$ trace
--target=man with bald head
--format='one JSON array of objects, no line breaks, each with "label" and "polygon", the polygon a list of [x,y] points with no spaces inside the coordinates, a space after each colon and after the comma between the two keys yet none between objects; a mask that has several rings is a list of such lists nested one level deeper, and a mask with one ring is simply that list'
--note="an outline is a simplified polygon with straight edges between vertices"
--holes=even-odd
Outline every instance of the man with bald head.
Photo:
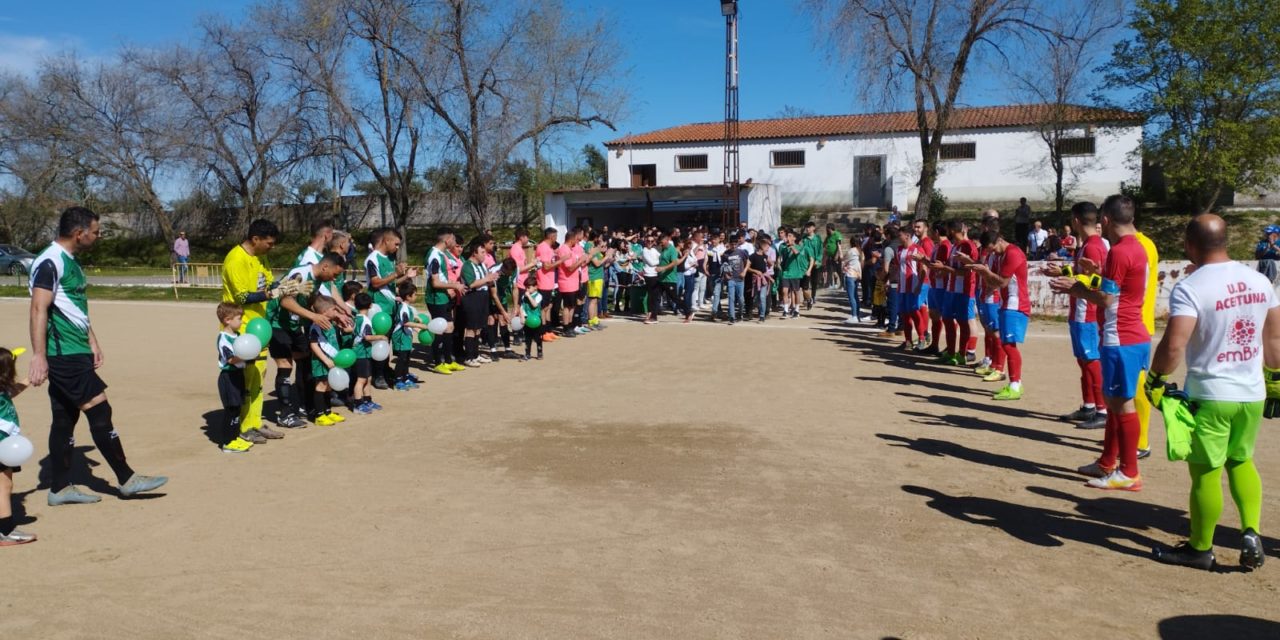
[{"label": "man with bald head", "polygon": [[1169,323],[1152,361],[1145,392],[1153,405],[1158,406],[1170,374],[1185,360],[1187,371],[1184,389],[1194,408],[1195,423],[1188,462],[1191,478],[1189,540],[1175,547],[1154,549],[1154,558],[1165,563],[1210,569],[1214,566],[1213,536],[1223,505],[1221,478],[1224,468],[1241,517],[1243,534],[1240,563],[1247,571],[1262,566],[1264,559],[1260,538],[1261,483],[1253,458],[1255,440],[1262,417],[1280,417],[1280,303],[1268,278],[1228,258],[1226,222],[1214,214],[1199,215],[1186,226],[1185,253],[1197,269],[1171,289]]}]

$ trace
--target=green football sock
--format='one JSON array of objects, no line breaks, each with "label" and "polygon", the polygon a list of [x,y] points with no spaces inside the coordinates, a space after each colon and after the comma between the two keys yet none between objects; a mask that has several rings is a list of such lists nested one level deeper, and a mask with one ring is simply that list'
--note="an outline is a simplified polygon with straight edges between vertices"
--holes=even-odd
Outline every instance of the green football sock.
[{"label": "green football sock", "polygon": [[1190,497],[1190,519],[1191,529],[1189,540],[1190,546],[1199,551],[1209,550],[1213,544],[1214,532],[1223,507],[1221,483],[1222,468],[1192,463],[1188,464],[1192,481]]},{"label": "green football sock", "polygon": [[1241,531],[1250,529],[1260,533],[1260,517],[1262,498],[1262,490],[1260,476],[1253,461],[1249,460],[1244,462],[1228,461],[1226,466],[1231,493],[1241,515]]}]

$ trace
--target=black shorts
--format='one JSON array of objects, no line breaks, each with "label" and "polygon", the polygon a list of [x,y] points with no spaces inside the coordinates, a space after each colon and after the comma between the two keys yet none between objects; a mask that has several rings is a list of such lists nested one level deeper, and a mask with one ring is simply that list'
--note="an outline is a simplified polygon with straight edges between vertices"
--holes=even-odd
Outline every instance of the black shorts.
[{"label": "black shorts", "polygon": [[238,368],[233,370],[224,370],[220,372],[217,383],[219,396],[224,410],[238,410],[243,404],[243,400],[246,392],[245,387],[244,370]]},{"label": "black shorts", "polygon": [[782,289],[795,290],[801,289],[803,285],[803,279],[787,278],[783,278],[780,282],[780,286]]},{"label": "black shorts", "polygon": [[464,328],[468,330],[477,330],[483,328],[486,324],[490,299],[488,291],[470,291],[463,297],[463,318]]},{"label": "black shorts", "polygon": [[548,290],[538,289],[541,296],[541,302],[540,307],[545,309],[551,307],[553,302],[553,294],[557,292],[553,290]]},{"label": "black shorts", "polygon": [[805,275],[800,279],[799,284],[800,288],[804,289],[808,289],[811,284],[811,275]]},{"label": "black shorts", "polygon": [[428,310],[432,319],[437,318],[444,318],[448,322],[452,323],[454,320],[454,304],[450,302],[442,305],[432,304],[427,304]]},{"label": "black shorts", "polygon": [[369,358],[358,358],[352,368],[355,378],[369,378],[372,374],[372,360]]},{"label": "black shorts", "polygon": [[618,273],[616,277],[617,279],[617,283],[619,287],[626,287],[631,285],[633,281],[633,273]]},{"label": "black shorts", "polygon": [[305,354],[309,352],[308,338],[304,332],[292,332],[282,329],[273,329],[272,337],[268,345],[268,351],[271,358],[276,359],[292,359],[297,354]]},{"label": "black shorts", "polygon": [[52,400],[78,408],[107,390],[107,384],[101,380],[93,366],[93,356],[89,354],[78,354],[74,355],[47,356],[49,393]]}]

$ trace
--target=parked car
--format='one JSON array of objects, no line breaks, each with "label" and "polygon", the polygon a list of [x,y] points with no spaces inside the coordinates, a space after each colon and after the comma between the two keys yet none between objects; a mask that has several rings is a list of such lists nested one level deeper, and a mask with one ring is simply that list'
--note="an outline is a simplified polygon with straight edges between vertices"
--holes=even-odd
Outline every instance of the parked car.
[{"label": "parked car", "polygon": [[10,245],[0,245],[0,272],[11,275],[24,274],[30,273],[33,262],[36,256],[22,248]]}]

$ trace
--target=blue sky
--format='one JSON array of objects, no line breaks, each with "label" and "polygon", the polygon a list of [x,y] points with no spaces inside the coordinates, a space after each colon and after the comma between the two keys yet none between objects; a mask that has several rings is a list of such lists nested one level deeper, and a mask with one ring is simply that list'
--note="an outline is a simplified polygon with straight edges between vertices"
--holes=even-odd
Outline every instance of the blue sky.
[{"label": "blue sky", "polygon": [[[723,54],[724,22],[713,0],[566,0],[579,12],[609,11],[616,20],[633,102],[629,114],[619,122],[617,134],[600,129],[564,141],[569,150],[619,136],[691,122],[720,120],[723,116]],[[32,69],[39,57],[72,48],[87,56],[106,55],[123,43],[154,45],[193,38],[195,20],[215,6],[221,12],[236,16],[250,3],[245,0],[220,0],[216,3],[194,0],[123,0],[103,2],[65,0],[52,2],[12,2],[0,7],[0,68],[24,71]],[[744,119],[773,117],[787,104],[820,114],[849,113],[867,110],[857,100],[853,81],[819,49],[809,16],[802,15],[789,0],[741,0],[741,114]],[[979,105],[1005,102],[993,73],[972,73],[964,94],[966,103]]]}]

